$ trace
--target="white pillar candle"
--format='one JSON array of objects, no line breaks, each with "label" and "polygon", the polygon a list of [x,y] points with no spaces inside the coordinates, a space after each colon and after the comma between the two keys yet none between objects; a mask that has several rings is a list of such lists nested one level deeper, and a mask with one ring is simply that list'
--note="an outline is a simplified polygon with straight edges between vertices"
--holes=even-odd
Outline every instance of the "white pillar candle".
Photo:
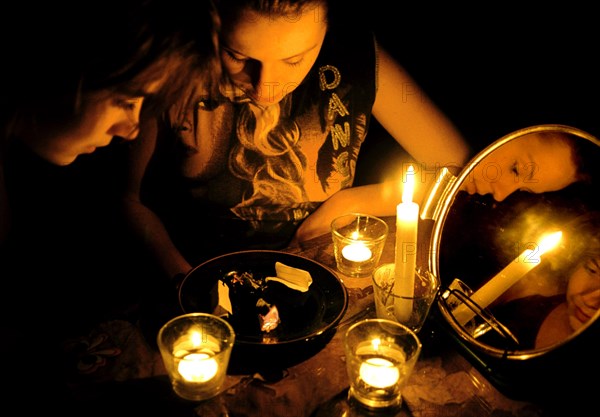
[{"label": "white pillar candle", "polygon": [[[395,276],[394,293],[398,296],[412,298],[414,293],[414,278],[416,269],[419,208],[418,204],[412,201],[415,184],[415,175],[413,166],[408,166],[407,176],[402,195],[402,202],[397,207],[396,231]],[[408,321],[411,315],[413,306],[411,299],[401,298],[396,298],[394,308],[395,315],[398,321],[403,322]]]},{"label": "white pillar candle", "polygon": [[[539,265],[541,255],[554,248],[563,236],[561,231],[549,235],[542,239],[538,248],[525,250],[507,266],[485,284],[478,290],[471,295],[470,299],[476,303],[483,309],[489,305],[522,277],[538,265]],[[458,322],[463,325],[471,320],[476,315],[473,310],[462,303],[455,308],[452,313]]]}]

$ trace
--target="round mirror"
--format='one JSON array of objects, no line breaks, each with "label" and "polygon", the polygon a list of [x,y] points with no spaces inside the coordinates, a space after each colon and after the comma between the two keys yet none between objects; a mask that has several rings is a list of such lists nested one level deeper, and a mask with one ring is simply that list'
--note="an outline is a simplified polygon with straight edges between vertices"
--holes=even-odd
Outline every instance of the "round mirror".
[{"label": "round mirror", "polygon": [[452,178],[437,206],[429,263],[431,268],[442,282],[437,308],[445,325],[462,345],[485,366],[499,359],[504,366],[512,361],[521,363],[552,354],[569,345],[585,333],[597,333],[600,311],[600,211],[598,207],[598,166],[600,162],[600,141],[586,132],[566,125],[539,125],[516,131],[498,140],[475,156],[456,178]]}]

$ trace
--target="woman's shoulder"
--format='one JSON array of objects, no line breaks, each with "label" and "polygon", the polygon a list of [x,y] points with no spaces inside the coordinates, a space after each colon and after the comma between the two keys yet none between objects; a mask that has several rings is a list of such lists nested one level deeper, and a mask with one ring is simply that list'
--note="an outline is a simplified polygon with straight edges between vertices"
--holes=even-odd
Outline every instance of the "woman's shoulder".
[{"label": "woman's shoulder", "polygon": [[535,340],[535,347],[539,348],[552,345],[566,339],[568,337],[573,333],[573,330],[569,324],[568,317],[567,306],[563,298],[563,301],[557,305],[550,311],[541,324]]}]

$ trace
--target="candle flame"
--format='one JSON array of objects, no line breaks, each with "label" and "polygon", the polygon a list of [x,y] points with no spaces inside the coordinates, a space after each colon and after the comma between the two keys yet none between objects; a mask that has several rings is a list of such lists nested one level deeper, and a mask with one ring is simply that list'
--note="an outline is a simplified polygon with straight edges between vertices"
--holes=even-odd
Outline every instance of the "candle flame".
[{"label": "candle flame", "polygon": [[193,331],[190,337],[192,344],[193,347],[197,347],[201,345],[202,344],[201,335],[199,332],[195,331]]},{"label": "candle flame", "polygon": [[553,233],[543,238],[539,245],[540,251],[540,255],[549,251],[553,249],[558,244],[562,237],[562,231],[558,231],[558,232]]},{"label": "candle flame", "polygon": [[404,186],[402,194],[402,203],[411,203],[413,198],[415,183],[414,173],[414,169],[412,165],[410,165],[407,170],[406,177],[406,181],[404,182]]},{"label": "candle flame", "polygon": [[381,343],[381,340],[378,338],[376,338],[371,341],[371,343],[372,345],[375,350],[378,350]]}]

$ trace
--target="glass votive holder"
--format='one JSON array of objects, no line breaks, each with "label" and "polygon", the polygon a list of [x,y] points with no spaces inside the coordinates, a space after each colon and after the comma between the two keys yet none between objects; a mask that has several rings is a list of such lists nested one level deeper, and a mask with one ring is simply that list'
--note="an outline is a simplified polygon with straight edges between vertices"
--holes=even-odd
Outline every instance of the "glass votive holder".
[{"label": "glass votive holder", "polygon": [[419,332],[423,325],[429,313],[431,307],[436,297],[439,286],[439,281],[433,273],[423,269],[417,268],[415,272],[413,289],[412,294],[396,294],[395,288],[400,287],[395,284],[396,280],[395,271],[395,264],[391,263],[386,263],[378,267],[373,274],[373,280],[374,298],[377,317],[398,322],[405,325],[414,331]]},{"label": "glass votive holder", "polygon": [[408,380],[421,352],[422,345],[417,335],[409,328],[397,322],[389,320],[376,318],[363,320],[356,323],[349,327],[344,336],[344,347],[346,358],[347,371],[350,383],[348,397],[371,409],[377,409],[399,407],[402,402],[401,392]]},{"label": "glass votive holder", "polygon": [[157,337],[158,346],[168,375],[175,393],[182,398],[195,401],[201,401],[209,399],[219,394],[225,380],[230,357],[235,338],[235,334],[231,325],[222,318],[207,313],[189,313],[172,319],[162,326]]},{"label": "glass votive holder", "polygon": [[371,275],[378,264],[382,254],[388,233],[388,225],[381,218],[361,213],[352,213],[335,218],[331,224],[331,229],[334,253],[337,269],[345,275],[352,277],[366,277]]}]

